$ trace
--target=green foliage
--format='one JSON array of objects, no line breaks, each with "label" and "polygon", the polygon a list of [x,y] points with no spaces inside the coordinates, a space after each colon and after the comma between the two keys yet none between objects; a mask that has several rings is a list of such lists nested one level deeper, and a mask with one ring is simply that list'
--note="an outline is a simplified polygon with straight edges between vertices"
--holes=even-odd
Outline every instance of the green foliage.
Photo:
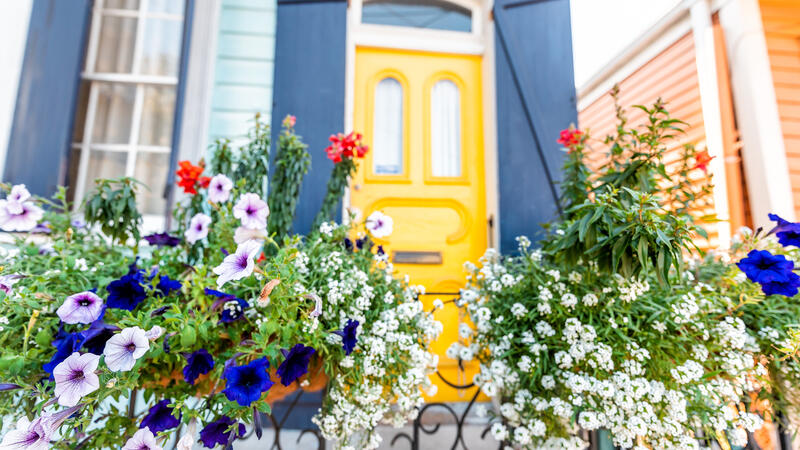
[{"label": "green foliage", "polygon": [[243,192],[250,192],[258,194],[262,198],[267,198],[269,187],[270,126],[264,122],[260,113],[255,113],[253,124],[248,133],[246,144],[237,150],[232,148],[230,139],[219,139],[212,145],[211,157],[207,172],[212,176],[220,173],[225,174],[234,181],[244,180]]},{"label": "green foliage", "polygon": [[138,181],[128,177],[113,180],[107,179],[95,179],[95,189],[87,198],[83,206],[85,219],[88,224],[99,227],[105,235],[121,243],[132,237],[137,242],[140,236],[139,229],[142,222],[142,217],[137,208],[136,199],[136,190],[139,185]]},{"label": "green foliage", "polygon": [[610,148],[607,162],[592,175],[585,162],[584,140],[570,148],[564,167],[565,180],[562,184],[562,201],[567,208],[555,233],[543,242],[544,251],[559,264],[575,265],[582,261],[596,261],[600,270],[621,274],[626,277],[637,276],[653,267],[660,283],[668,284],[670,268],[680,269],[681,252],[698,250],[692,239],[696,235],[708,237],[691,213],[706,205],[712,190],[709,175],[695,182],[693,176],[701,169],[690,163],[699,157],[692,145],[683,146],[677,170],[671,173],[665,161],[669,143],[684,133],[685,123],[671,117],[659,99],[652,107],[635,106],[647,115],[645,123],[641,128],[629,128],[625,112],[618,104],[616,133],[603,141]]},{"label": "green foliage", "polygon": [[319,211],[315,217],[312,226],[312,232],[318,229],[321,224],[327,221],[334,221],[336,216],[336,209],[349,186],[349,178],[355,174],[357,167],[355,160],[351,158],[346,158],[335,164],[327,185],[326,193]]},{"label": "green foliage", "polygon": [[274,171],[268,203],[270,208],[269,233],[275,236],[275,240],[281,240],[290,233],[304,176],[308,172],[311,162],[310,156],[306,150],[307,147],[295,133],[291,121],[285,120],[283,130],[279,138],[279,142],[274,164]]}]

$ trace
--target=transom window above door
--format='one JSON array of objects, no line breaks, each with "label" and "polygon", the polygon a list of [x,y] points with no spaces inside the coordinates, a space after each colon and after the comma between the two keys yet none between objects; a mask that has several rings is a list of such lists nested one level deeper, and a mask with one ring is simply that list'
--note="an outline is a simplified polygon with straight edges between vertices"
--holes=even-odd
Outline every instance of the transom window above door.
[{"label": "transom window above door", "polygon": [[465,32],[472,32],[472,14],[471,10],[450,2],[438,0],[365,0],[362,6],[361,17],[361,22],[365,24],[387,25],[441,30]]},{"label": "transom window above door", "polygon": [[79,201],[93,189],[93,179],[100,178],[134,177],[146,184],[149,189],[140,189],[139,208],[144,215],[163,216],[166,209],[165,192],[170,160],[176,93],[179,71],[184,21],[183,0],[95,0],[78,100],[70,161],[70,191],[74,200]]}]

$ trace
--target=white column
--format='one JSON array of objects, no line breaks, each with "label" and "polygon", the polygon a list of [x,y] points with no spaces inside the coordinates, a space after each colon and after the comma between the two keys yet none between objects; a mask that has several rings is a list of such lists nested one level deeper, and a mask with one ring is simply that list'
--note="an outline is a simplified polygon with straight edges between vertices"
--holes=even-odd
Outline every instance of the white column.
[{"label": "white column", "polygon": [[3,70],[0,70],[0,179],[5,171],[4,170],[8,145],[16,104],[19,79],[25,51],[32,4],[33,0],[18,0],[12,1],[0,2],[0,53],[0,59],[3,65]]},{"label": "white column", "polygon": [[720,20],[725,36],[737,122],[743,143],[742,154],[750,204],[755,226],[769,228],[768,213],[776,213],[788,220],[795,220],[793,198],[779,114],[758,0],[728,0],[720,10]]},{"label": "white column", "polygon": [[716,224],[720,247],[728,247],[730,243],[731,233],[729,210],[729,204],[725,166],[725,161],[718,80],[712,19],[709,0],[697,0],[690,7],[692,29],[695,47],[696,62],[707,150],[713,158],[710,163],[710,170],[713,175],[713,197],[716,216],[721,221]]}]

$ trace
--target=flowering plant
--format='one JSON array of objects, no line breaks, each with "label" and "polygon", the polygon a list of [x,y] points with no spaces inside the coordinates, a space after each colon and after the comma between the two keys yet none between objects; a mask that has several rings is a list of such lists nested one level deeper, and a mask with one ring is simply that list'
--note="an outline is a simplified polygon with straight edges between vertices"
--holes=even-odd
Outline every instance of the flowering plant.
[{"label": "flowering plant", "polygon": [[[589,140],[587,136],[563,138],[571,147],[566,183],[572,187],[565,195],[566,209],[563,220],[553,226],[541,249],[533,249],[528,238],[519,237],[519,254],[505,258],[489,249],[477,266],[468,263],[468,285],[460,297],[476,328],[464,327],[448,355],[479,359],[481,370],[474,381],[500,405],[492,432],[496,438],[525,449],[580,449],[586,446],[577,431],[607,429],[615,445],[624,449],[699,449],[703,438],[743,446],[752,432],[791,409],[793,389],[800,384],[800,327],[800,304],[796,300],[800,279],[793,271],[800,254],[797,248],[800,226],[775,216],[777,241],[744,231],[730,249],[702,254],[686,243],[696,229],[688,215],[690,207],[676,207],[676,203],[695,201],[687,196],[672,196],[663,190],[667,170],[658,154],[678,123],[668,118],[661,103],[651,109],[642,107],[653,118],[644,132],[627,130],[623,122],[617,131],[634,139],[613,139],[611,163],[595,174],[583,166],[582,150]],[[666,179],[686,191],[699,188],[685,185],[680,170]],[[576,245],[584,251],[571,253]],[[673,130],[665,135],[656,130]]]},{"label": "flowering plant", "polygon": [[[206,447],[227,446],[245,434],[244,424],[251,423],[260,437],[260,414],[270,412],[270,403],[296,388],[320,389],[329,380],[321,411],[314,419],[326,438],[337,440],[341,447],[376,448],[380,440],[374,429],[381,420],[400,425],[414,415],[437,363],[428,346],[442,328],[417,299],[417,289],[393,277],[394,268],[361,223],[343,227],[327,222],[307,237],[286,235],[279,243],[267,231],[271,212],[262,194],[253,192],[261,185],[259,177],[234,178],[249,149],[265,147],[252,141],[237,153],[226,144],[218,146],[208,167],[227,167],[204,182],[191,183],[196,192],[176,207],[177,229],[145,237],[141,242],[131,236],[113,243],[96,228],[73,220],[62,189],[53,201],[35,198],[15,200],[22,187],[4,189],[10,194],[0,210],[18,215],[27,213],[10,202],[50,205],[39,224],[48,230],[47,242],[31,237],[35,227],[26,227],[0,262],[0,415],[14,419],[3,438],[0,448],[91,448],[162,449],[173,439],[178,448],[187,449],[199,440]],[[112,209],[120,207],[100,190],[86,201],[90,205],[100,194]],[[136,184],[121,198],[135,206]],[[231,165],[215,158],[228,155]],[[189,186],[187,175],[177,182]],[[260,140],[265,131],[260,128],[255,135]],[[203,167],[187,163],[181,168]]]},{"label": "flowering plant", "polygon": [[331,144],[325,150],[328,156],[334,163],[334,168],[327,185],[326,194],[319,212],[315,218],[313,228],[317,227],[326,221],[333,220],[339,202],[349,185],[349,179],[355,174],[357,167],[356,158],[363,158],[368,151],[368,147],[362,143],[363,136],[359,133],[352,132],[346,135],[340,133],[329,137]]}]

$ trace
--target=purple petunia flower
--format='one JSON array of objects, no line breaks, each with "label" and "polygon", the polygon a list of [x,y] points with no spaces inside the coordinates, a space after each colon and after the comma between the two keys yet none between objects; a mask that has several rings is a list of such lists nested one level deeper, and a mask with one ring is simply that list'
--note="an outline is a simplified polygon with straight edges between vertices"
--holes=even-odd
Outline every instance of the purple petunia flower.
[{"label": "purple petunia flower", "polygon": [[150,408],[148,413],[142,420],[139,427],[142,429],[147,428],[154,434],[159,432],[177,427],[180,423],[180,419],[174,416],[174,409],[168,406],[172,401],[168,399],[163,399]]},{"label": "purple petunia flower", "polygon": [[236,366],[230,366],[225,369],[222,376],[226,381],[226,386],[223,392],[229,400],[237,402],[239,405],[247,407],[252,403],[260,399],[261,395],[272,387],[273,383],[270,379],[269,375],[266,370],[270,366],[266,356],[252,361],[246,365]]},{"label": "purple petunia flower", "polygon": [[226,256],[221,264],[213,269],[213,272],[218,275],[217,284],[220,287],[229,281],[242,279],[252,274],[255,266],[255,258],[261,249],[261,244],[257,241],[249,240],[238,246],[236,252],[233,254]]},{"label": "purple petunia flower", "polygon": [[159,446],[153,433],[149,429],[145,428],[137,431],[126,443],[122,448],[122,450],[163,450],[162,446]]},{"label": "purple petunia flower", "polygon": [[200,349],[190,354],[187,358],[187,363],[183,370],[184,379],[188,383],[193,385],[196,380],[200,375],[209,373],[214,368],[214,362],[213,358],[206,349]]},{"label": "purple petunia flower", "polygon": [[52,375],[54,368],[68,357],[79,349],[84,339],[81,333],[69,333],[63,330],[63,323],[51,344],[56,347],[56,351],[49,362],[43,365],[43,370],[46,372],[51,374],[50,379],[54,379]]},{"label": "purple petunia flower", "polygon": [[172,236],[165,232],[160,233],[154,233],[143,237],[150,245],[154,245],[159,247],[166,246],[173,247],[177,246],[180,242],[180,238]]},{"label": "purple petunia flower", "polygon": [[[42,209],[31,202],[25,202],[18,204],[10,202],[6,199],[0,200],[0,229],[11,232],[17,231],[24,232],[32,230],[43,217],[45,212]],[[13,212],[18,210],[19,206],[19,212]]]},{"label": "purple petunia flower", "polygon": [[68,297],[56,312],[59,317],[64,323],[71,324],[79,324],[77,323],[90,324],[99,318],[103,312],[104,308],[103,300],[93,292],[85,291]]},{"label": "purple petunia flower", "polygon": [[[209,448],[213,448],[217,445],[225,446],[229,443],[231,431],[229,431],[230,427],[238,422],[227,416],[222,416],[215,421],[209,423],[200,431],[200,439],[205,447]],[[243,424],[239,423],[237,433],[240,438],[244,436],[246,430]]]},{"label": "purple petunia flower", "polygon": [[800,223],[789,222],[776,214],[769,214],[768,216],[771,221],[777,222],[777,225],[769,233],[775,233],[780,244],[784,246],[791,246],[800,247]]},{"label": "purple petunia flower", "polygon": [[3,291],[8,297],[12,292],[12,286],[20,280],[23,277],[19,275],[4,275],[0,277],[0,291]]},{"label": "purple petunia flower", "polygon": [[20,214],[23,210],[23,203],[31,198],[30,192],[26,188],[25,184],[19,184],[13,186],[7,198],[7,207],[8,211],[14,214]]},{"label": "purple petunia flower", "polygon": [[38,450],[45,450],[50,448],[50,443],[56,432],[64,421],[80,409],[82,405],[78,405],[52,414],[45,414],[31,422],[28,418],[24,416],[19,419],[16,424],[16,428],[8,431],[3,438],[0,444],[0,449],[15,449]]},{"label": "purple petunia flower", "polygon": [[388,236],[392,233],[393,227],[393,219],[389,216],[379,211],[373,211],[367,219],[365,224],[370,234],[376,238],[383,238]]},{"label": "purple petunia flower", "polygon": [[262,243],[266,239],[267,235],[267,229],[252,229],[241,226],[236,228],[234,235],[234,242],[238,245],[250,240],[254,240]]},{"label": "purple petunia flower", "polygon": [[99,388],[99,379],[95,372],[99,362],[100,357],[91,353],[81,354],[75,352],[54,368],[53,375],[56,383],[54,393],[57,398],[60,405],[69,407],[77,405],[83,396],[95,391]]},{"label": "purple petunia flower", "polygon": [[130,311],[134,310],[146,297],[146,291],[144,287],[144,272],[135,268],[134,264],[130,272],[119,279],[111,282],[106,288],[108,293],[107,302],[107,306],[110,308],[124,309]]},{"label": "purple petunia flower", "polygon": [[334,331],[334,333],[342,337],[343,348],[345,351],[346,355],[350,355],[354,349],[357,343],[357,335],[359,324],[357,320],[349,319],[342,331]]},{"label": "purple petunia flower", "polygon": [[212,221],[211,217],[202,213],[196,213],[191,219],[188,227],[184,233],[187,241],[192,244],[207,237],[209,230],[209,226]]},{"label": "purple petunia flower", "polygon": [[293,382],[308,372],[308,366],[311,358],[315,351],[312,347],[308,347],[301,344],[297,344],[289,350],[283,349],[281,351],[285,358],[277,370],[277,374],[281,377],[281,382],[284,386],[288,386]]},{"label": "purple petunia flower", "polygon": [[45,221],[45,222],[38,223],[35,227],[30,230],[31,233],[49,234],[53,231],[51,230],[49,222]]},{"label": "purple petunia flower", "polygon": [[105,356],[105,362],[109,369],[115,372],[122,371],[128,371],[132,369],[138,359],[142,357],[150,348],[149,341],[144,330],[137,326],[125,328],[119,333],[110,338],[107,342],[103,353]]},{"label": "purple petunia flower", "polygon": [[269,206],[257,194],[251,193],[242,194],[233,209],[233,214],[235,218],[240,219],[242,226],[246,228],[259,230],[267,228],[267,217],[269,213]]},{"label": "purple petunia flower", "polygon": [[227,201],[229,199],[230,193],[233,187],[233,182],[225,174],[217,174],[210,181],[208,189],[208,198],[211,203],[219,203]]}]

